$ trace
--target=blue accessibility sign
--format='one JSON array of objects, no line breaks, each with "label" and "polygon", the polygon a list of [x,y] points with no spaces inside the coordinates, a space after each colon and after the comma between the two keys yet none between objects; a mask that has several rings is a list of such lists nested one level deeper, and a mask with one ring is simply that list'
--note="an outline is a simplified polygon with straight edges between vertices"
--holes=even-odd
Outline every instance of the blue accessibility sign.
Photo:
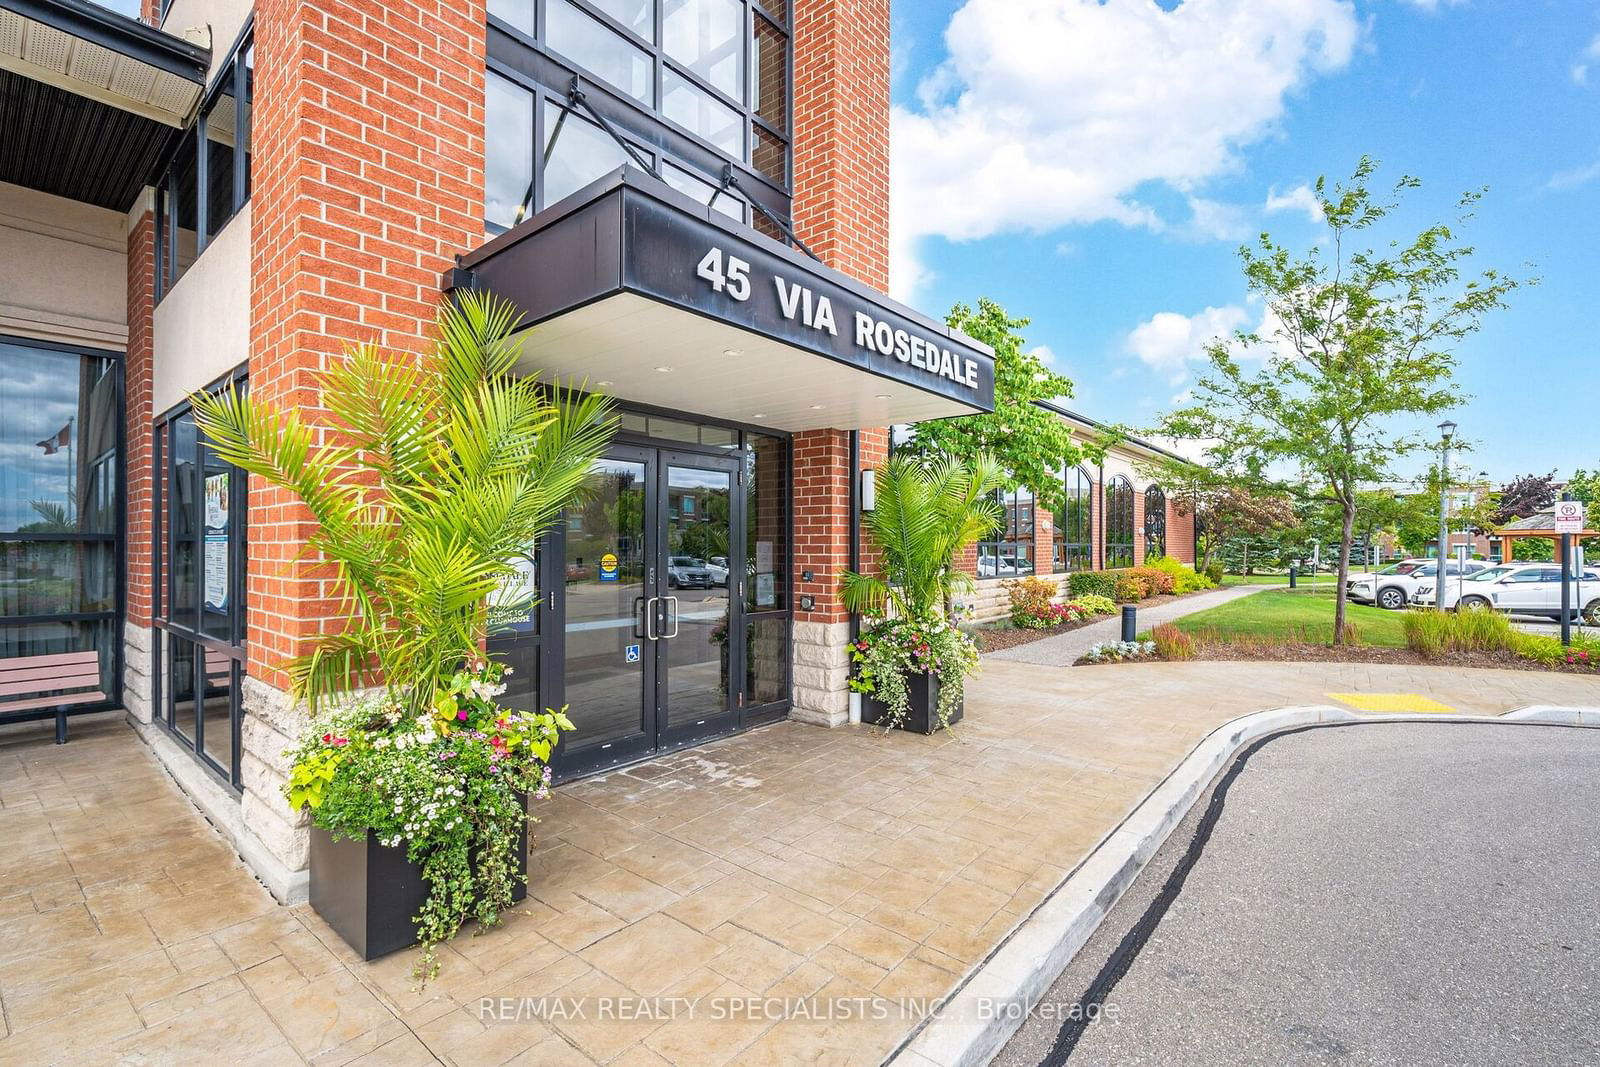
[{"label": "blue accessibility sign", "polygon": [[625,645],[625,661],[630,664],[640,662],[641,646],[637,644]]}]

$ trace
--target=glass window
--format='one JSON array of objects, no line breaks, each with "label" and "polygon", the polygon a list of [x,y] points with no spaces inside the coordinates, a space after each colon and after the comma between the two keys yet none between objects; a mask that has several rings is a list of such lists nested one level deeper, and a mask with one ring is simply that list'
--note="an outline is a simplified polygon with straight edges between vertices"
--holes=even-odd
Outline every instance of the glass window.
[{"label": "glass window", "polygon": [[544,203],[551,205],[631,161],[621,146],[605,131],[564,107],[548,102],[545,108],[546,142],[543,155],[545,160]]},{"label": "glass window", "polygon": [[0,542],[0,618],[12,618],[108,612],[115,612],[117,605],[116,545],[110,541],[9,541]]},{"label": "glass window", "polygon": [[720,213],[742,222],[745,216],[745,203],[737,194],[726,191],[717,196],[717,187],[694,176],[684,169],[669,162],[662,162],[663,178],[671,187],[693,198],[703,204],[709,204]]},{"label": "glass window", "polygon": [[535,0],[489,0],[487,7],[488,13],[506,22],[529,36],[533,36],[535,32],[534,19]]},{"label": "glass window", "polygon": [[1152,485],[1145,491],[1145,513],[1144,517],[1145,537],[1145,557],[1148,560],[1166,555],[1166,500],[1164,492],[1158,485]]},{"label": "glass window", "polygon": [[116,533],[115,497],[120,437],[116,360],[41,347],[0,343],[0,533],[18,535]]},{"label": "glass window", "polygon": [[665,53],[721,92],[737,100],[742,100],[742,58],[743,8],[739,0],[668,0],[664,16],[663,39]]},{"label": "glass window", "polygon": [[198,246],[197,195],[197,127],[183,135],[168,178],[167,193],[169,228],[167,236],[168,273],[166,288],[176,284],[196,258]]},{"label": "glass window", "polygon": [[222,90],[205,114],[207,182],[205,222],[208,239],[218,233],[234,213],[234,168],[239,116],[231,78],[224,78]]},{"label": "glass window", "polygon": [[788,495],[789,477],[788,442],[779,438],[753,433],[747,435],[746,487],[746,569],[750,579],[745,589],[746,607],[749,612],[784,610],[789,608],[784,569],[789,553]]},{"label": "glass window", "polygon": [[520,222],[531,212],[533,199],[533,95],[521,87],[491,72],[486,81],[486,116],[485,221],[493,228],[508,229]]},{"label": "glass window", "polygon": [[652,62],[649,55],[579,8],[569,0],[549,0],[545,38],[550,46],[603,81],[648,106],[653,103]]},{"label": "glass window", "polygon": [[669,69],[662,72],[663,98],[662,111],[665,117],[706,140],[723,152],[738,159],[744,159],[744,120],[742,116],[676,72]]},{"label": "glass window", "polygon": [[789,699],[788,675],[789,655],[789,620],[787,615],[763,615],[751,617],[747,622],[746,667],[746,706],[759,706]]},{"label": "glass window", "polygon": [[1104,563],[1106,568],[1120,568],[1131,567],[1134,562],[1134,489],[1124,476],[1118,475],[1106,486]]},{"label": "glass window", "polygon": [[782,185],[787,185],[788,144],[781,139],[760,126],[754,126],[754,149],[752,155],[752,161],[757,170],[772,180]]},{"label": "glass window", "polygon": [[1003,524],[994,540],[980,543],[978,547],[978,576],[985,578],[1011,578],[1034,574],[1034,496],[1025,486],[1011,490],[997,491],[992,496],[1003,508]]},{"label": "glass window", "polygon": [[751,102],[756,115],[782,132],[788,132],[788,54],[787,37],[763,17],[757,16],[753,18],[754,43],[752,48],[751,89]]},{"label": "glass window", "polygon": [[1082,468],[1076,467],[1067,472],[1065,479],[1065,509],[1054,516],[1053,537],[1053,561],[1057,570],[1077,571],[1092,568],[1092,509],[1092,481]]},{"label": "glass window", "polygon": [[593,6],[610,16],[623,26],[648,41],[654,40],[655,0],[591,0]]}]

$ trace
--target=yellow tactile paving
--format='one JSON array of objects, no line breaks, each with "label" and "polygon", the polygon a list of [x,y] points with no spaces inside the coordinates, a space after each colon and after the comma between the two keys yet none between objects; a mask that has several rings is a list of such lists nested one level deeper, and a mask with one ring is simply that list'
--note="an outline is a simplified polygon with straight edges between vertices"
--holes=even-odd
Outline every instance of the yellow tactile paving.
[{"label": "yellow tactile paving", "polygon": [[1328,697],[1361,711],[1379,713],[1453,713],[1456,709],[1421,694],[1411,693],[1327,693]]}]

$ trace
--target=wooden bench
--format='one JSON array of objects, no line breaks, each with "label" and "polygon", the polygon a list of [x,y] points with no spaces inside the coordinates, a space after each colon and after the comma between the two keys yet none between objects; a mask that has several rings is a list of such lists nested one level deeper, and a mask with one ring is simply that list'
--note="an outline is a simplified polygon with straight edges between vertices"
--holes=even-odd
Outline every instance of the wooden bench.
[{"label": "wooden bench", "polygon": [[[66,715],[80,706],[107,702],[108,698],[100,689],[99,653],[90,651],[0,659],[0,719],[18,713],[54,708],[57,745],[67,741]],[[27,696],[42,690],[78,690],[39,697]]]}]

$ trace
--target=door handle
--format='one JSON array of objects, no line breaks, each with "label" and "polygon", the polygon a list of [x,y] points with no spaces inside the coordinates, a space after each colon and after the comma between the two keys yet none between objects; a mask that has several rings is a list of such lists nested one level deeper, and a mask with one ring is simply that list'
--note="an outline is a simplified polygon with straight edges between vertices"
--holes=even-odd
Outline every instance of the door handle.
[{"label": "door handle", "polygon": [[660,635],[664,638],[668,639],[677,638],[679,631],[679,612],[678,608],[679,598],[671,595],[662,598],[666,601],[670,602],[670,619],[672,626],[671,633],[667,633]]},{"label": "door handle", "polygon": [[640,611],[645,602],[645,598],[641,596],[634,598],[633,606],[635,626],[634,629],[634,637],[642,638],[646,635],[640,632],[644,625],[644,619],[640,616]]},{"label": "door handle", "polygon": [[649,597],[645,602],[644,608],[645,630],[645,639],[652,641],[659,640],[655,628],[655,605],[660,597]]}]

